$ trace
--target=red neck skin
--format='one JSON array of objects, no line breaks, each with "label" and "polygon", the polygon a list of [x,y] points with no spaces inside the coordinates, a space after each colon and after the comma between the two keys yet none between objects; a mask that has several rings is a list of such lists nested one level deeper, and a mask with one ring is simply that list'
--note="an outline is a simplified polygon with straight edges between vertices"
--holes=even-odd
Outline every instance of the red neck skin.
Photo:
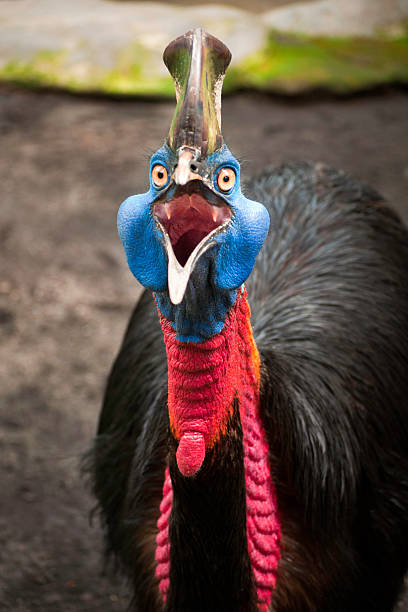
[{"label": "red neck skin", "polygon": [[[169,321],[160,315],[168,359],[168,400],[170,427],[173,435],[179,444],[176,456],[178,468],[184,476],[191,477],[199,470],[204,460],[206,451],[212,448],[224,429],[232,408],[234,396],[238,397],[243,434],[248,548],[257,594],[259,611],[265,612],[269,609],[276,580],[281,535],[275,491],[270,472],[268,453],[268,445],[259,412],[260,359],[252,333],[250,322],[250,311],[244,289],[229,312],[221,333],[202,343],[187,343],[178,341]],[[172,505],[172,491],[170,475],[166,468],[160,519],[158,523],[156,558],[156,573],[162,598],[166,600],[169,587],[170,563],[168,524]]]}]

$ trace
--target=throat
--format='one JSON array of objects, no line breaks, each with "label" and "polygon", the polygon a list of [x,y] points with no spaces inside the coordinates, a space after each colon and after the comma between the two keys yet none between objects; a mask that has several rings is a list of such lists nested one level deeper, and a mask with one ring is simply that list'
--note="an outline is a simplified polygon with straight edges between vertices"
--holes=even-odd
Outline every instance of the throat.
[{"label": "throat", "polygon": [[171,338],[166,336],[166,330],[173,331],[173,337],[181,342],[185,348],[190,344],[203,344],[219,335],[224,330],[225,322],[237,299],[237,290],[222,290],[214,286],[214,274],[213,265],[214,251],[218,248],[215,244],[208,252],[203,254],[197,262],[189,279],[183,300],[180,304],[173,304],[170,300],[168,292],[156,292],[155,297],[162,323],[166,321],[168,325],[164,330],[166,347]]},{"label": "throat", "polygon": [[[250,323],[250,311],[244,290],[238,296],[225,321],[222,331],[205,342],[197,343],[179,341],[170,321],[161,316],[168,361],[168,406],[172,442],[169,463],[165,476],[161,514],[158,524],[156,559],[156,574],[163,599],[174,599],[176,591],[188,588],[180,584],[180,576],[175,575],[174,565],[182,565],[186,574],[191,562],[179,555],[179,529],[188,533],[192,528],[195,536],[188,540],[208,566],[201,577],[203,588],[211,589],[212,580],[206,585],[209,567],[220,567],[229,575],[224,561],[230,556],[225,546],[218,549],[211,546],[205,533],[205,514],[200,520],[198,511],[190,508],[193,499],[192,490],[196,491],[198,500],[219,483],[223,484],[228,499],[218,494],[208,506],[207,521],[223,515],[223,509],[228,509],[225,517],[227,533],[236,530],[244,551],[240,556],[234,548],[237,559],[230,559],[228,568],[234,565],[234,573],[244,585],[245,564],[247,563],[252,587],[247,586],[246,593],[252,593],[258,610],[265,611],[269,608],[275,583],[280,552],[280,528],[275,491],[270,472],[267,442],[260,415],[259,396],[260,362]],[[238,491],[230,491],[227,485],[233,471],[238,469],[239,475],[232,475]],[[208,545],[212,553],[207,556],[201,549]],[[240,511],[244,527],[240,530]],[[240,498],[239,482],[243,483]],[[247,602],[242,609],[251,609]]]}]

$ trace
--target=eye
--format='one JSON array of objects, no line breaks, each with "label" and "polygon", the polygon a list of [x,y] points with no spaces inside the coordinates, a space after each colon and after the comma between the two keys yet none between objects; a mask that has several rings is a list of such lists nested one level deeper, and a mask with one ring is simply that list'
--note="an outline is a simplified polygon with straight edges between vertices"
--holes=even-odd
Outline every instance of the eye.
[{"label": "eye", "polygon": [[222,167],[217,176],[217,184],[220,190],[225,192],[230,190],[234,186],[236,179],[236,175],[235,171],[231,168],[227,167]]},{"label": "eye", "polygon": [[168,172],[165,166],[160,164],[156,164],[152,169],[152,180],[154,184],[157,188],[162,188],[167,184],[168,180]]}]

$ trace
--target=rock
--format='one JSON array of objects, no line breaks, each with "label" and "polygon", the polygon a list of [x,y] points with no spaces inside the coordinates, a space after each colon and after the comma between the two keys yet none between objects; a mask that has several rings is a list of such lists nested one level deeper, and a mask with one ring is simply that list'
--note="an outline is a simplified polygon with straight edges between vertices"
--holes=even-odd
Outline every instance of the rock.
[{"label": "rock", "polygon": [[[72,0],[68,3],[51,0],[3,0],[0,4],[0,80],[22,83],[26,85],[60,87],[75,91],[94,91],[118,94],[156,95],[174,98],[173,84],[162,61],[162,54],[167,43],[190,29],[201,26],[225,42],[232,51],[232,69],[227,73],[226,90],[246,87],[291,93],[324,87],[335,91],[349,91],[390,81],[407,82],[408,77],[402,66],[408,64],[408,45],[405,38],[402,49],[386,49],[380,46],[373,52],[372,47],[362,53],[361,62],[357,61],[359,74],[347,76],[349,65],[353,70],[354,56],[345,40],[345,49],[320,49],[307,56],[295,40],[290,49],[278,39],[276,45],[268,47],[271,29],[310,36],[339,36],[374,35],[377,30],[394,27],[393,35],[404,33],[403,19],[408,17],[408,0],[319,0],[304,2],[286,0],[286,4],[258,14],[234,7],[211,4],[188,6],[156,2],[114,2],[106,0]],[[246,0],[236,0],[243,6],[247,6]],[[362,73],[367,70],[371,73],[367,76]]]},{"label": "rock", "polygon": [[0,4],[0,68],[4,78],[27,80],[52,85],[61,85],[73,89],[101,89],[108,91],[173,94],[173,87],[162,60],[162,53],[168,42],[190,29],[201,26],[224,41],[233,51],[233,60],[236,64],[263,45],[266,35],[266,27],[257,16],[235,8],[212,5],[189,7],[170,6],[166,4],[147,2],[127,3],[115,3],[104,0],[72,0],[68,3],[55,2],[51,0],[20,0],[17,4],[12,0],[6,0]]},{"label": "rock", "polygon": [[312,35],[337,36],[375,35],[378,30],[382,30],[399,23],[403,20],[408,18],[408,0],[341,0],[341,2],[334,0],[318,0],[313,2],[308,1],[274,9],[265,13],[263,17],[263,23],[270,27],[285,31],[296,32]]}]

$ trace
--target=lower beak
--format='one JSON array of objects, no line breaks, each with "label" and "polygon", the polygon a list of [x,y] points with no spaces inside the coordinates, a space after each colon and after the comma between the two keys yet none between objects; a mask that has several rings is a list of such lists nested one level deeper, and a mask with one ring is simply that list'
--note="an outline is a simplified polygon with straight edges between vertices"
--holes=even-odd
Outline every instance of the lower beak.
[{"label": "lower beak", "polygon": [[218,227],[202,240],[198,244],[191,253],[185,265],[181,266],[176,257],[168,234],[164,232],[165,245],[168,256],[168,285],[170,300],[175,305],[179,304],[183,299],[189,279],[199,258],[210,248],[215,244],[214,237],[217,232]]}]

